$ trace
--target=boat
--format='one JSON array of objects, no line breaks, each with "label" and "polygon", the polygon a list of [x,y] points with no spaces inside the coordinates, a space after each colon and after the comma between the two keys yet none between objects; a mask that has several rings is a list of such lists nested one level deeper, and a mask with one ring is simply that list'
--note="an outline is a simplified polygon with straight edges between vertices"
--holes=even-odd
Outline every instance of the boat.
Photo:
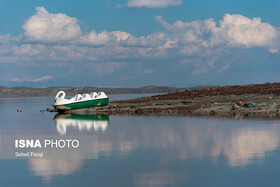
[{"label": "boat", "polygon": [[65,92],[63,91],[59,91],[56,96],[55,99],[53,106],[55,109],[60,110],[67,110],[85,108],[99,106],[104,106],[108,105],[109,99],[107,95],[103,92],[93,92],[89,94],[87,93],[81,94],[77,94],[73,97],[70,99],[66,99],[65,96]]}]

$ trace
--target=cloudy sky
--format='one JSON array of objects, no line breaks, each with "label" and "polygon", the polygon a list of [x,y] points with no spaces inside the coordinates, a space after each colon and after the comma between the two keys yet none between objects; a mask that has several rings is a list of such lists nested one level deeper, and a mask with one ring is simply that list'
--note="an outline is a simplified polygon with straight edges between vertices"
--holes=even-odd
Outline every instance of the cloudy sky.
[{"label": "cloudy sky", "polygon": [[274,82],[279,82],[280,58],[279,54],[280,44],[280,0],[265,1],[261,0],[246,1],[242,0],[129,0],[78,0],[13,0],[0,0],[0,86],[31,86],[35,87],[58,86],[93,86],[116,87],[135,87],[147,85],[159,85],[183,87],[198,85],[229,85]]}]

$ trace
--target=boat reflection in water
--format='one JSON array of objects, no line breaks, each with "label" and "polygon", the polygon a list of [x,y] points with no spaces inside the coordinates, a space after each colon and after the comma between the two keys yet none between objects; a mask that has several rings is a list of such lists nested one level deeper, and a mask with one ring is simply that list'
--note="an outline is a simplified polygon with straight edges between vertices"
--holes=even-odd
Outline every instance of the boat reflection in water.
[{"label": "boat reflection in water", "polygon": [[60,135],[66,135],[67,133],[67,129],[70,128],[78,129],[80,131],[100,131],[103,133],[105,132],[109,123],[109,116],[107,115],[88,115],[70,114],[59,114],[55,116],[55,121],[57,130]]},{"label": "boat reflection in water", "polygon": [[[70,130],[77,130],[82,133],[91,131],[94,132],[100,132],[103,134],[106,130],[108,126],[109,122],[109,115],[87,115],[65,114],[59,114],[55,116],[55,121],[57,132],[58,130],[59,135],[65,135],[65,137],[78,137],[80,136],[81,140],[88,140],[87,144],[82,148],[80,145],[78,153],[73,151],[69,153],[63,151],[68,149],[51,150],[53,149],[44,149],[44,155],[49,155],[47,154],[53,153],[55,154],[50,157],[43,156],[45,157],[38,159],[28,159],[29,167],[34,173],[34,175],[42,177],[43,180],[46,184],[52,181],[54,177],[59,176],[64,176],[69,175],[75,171],[79,171],[83,164],[85,159],[98,159],[99,155],[102,150],[102,146],[103,144],[99,142],[96,135],[82,136],[78,135],[77,133],[74,133],[75,136],[72,135],[68,136],[70,134]],[[60,150],[63,154],[58,154]],[[82,143],[85,144],[85,142]]]}]

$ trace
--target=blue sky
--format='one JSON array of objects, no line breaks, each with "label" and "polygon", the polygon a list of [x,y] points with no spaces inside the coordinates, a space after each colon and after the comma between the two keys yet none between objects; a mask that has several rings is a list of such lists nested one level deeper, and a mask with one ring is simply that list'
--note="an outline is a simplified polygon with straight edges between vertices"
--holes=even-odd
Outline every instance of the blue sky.
[{"label": "blue sky", "polygon": [[279,56],[280,40],[280,16],[279,12],[280,1],[274,0],[267,1],[261,0],[213,0],[209,1],[201,0],[123,0],[117,1],[75,0],[34,0],[16,1],[0,0],[0,86],[29,86],[36,87],[59,86],[93,86],[116,87],[135,87],[147,85],[161,85],[183,87],[198,85],[229,85],[274,82],[279,82],[280,60]]}]

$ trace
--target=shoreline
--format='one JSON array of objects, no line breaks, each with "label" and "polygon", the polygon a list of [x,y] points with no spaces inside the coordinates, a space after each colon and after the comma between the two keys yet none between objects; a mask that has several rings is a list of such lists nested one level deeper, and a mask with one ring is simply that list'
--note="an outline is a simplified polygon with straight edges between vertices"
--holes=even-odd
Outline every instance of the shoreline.
[{"label": "shoreline", "polygon": [[[219,100],[224,102],[212,102],[218,99],[214,96],[209,96],[198,98],[191,100],[165,100],[167,101],[158,100],[153,102],[145,103],[134,103],[111,102],[108,106],[79,109],[66,111],[65,113],[70,114],[97,115],[127,115],[134,116],[132,115],[149,116],[206,116],[229,117],[239,118],[241,119],[245,117],[275,118],[280,118],[280,113],[279,106],[275,102],[280,102],[280,98],[274,99],[264,99],[272,96],[268,95],[259,95],[259,96],[248,94],[250,95],[241,95],[242,99],[249,102],[242,106],[236,105],[238,104],[231,101],[232,96],[219,98]],[[256,97],[260,103],[247,106],[250,101],[256,101]],[[254,100],[248,100],[245,98],[251,98],[254,97]],[[272,98],[277,97],[273,96]]]},{"label": "shoreline", "polygon": [[164,86],[147,86],[136,88],[121,88],[99,87],[67,87],[63,86],[59,87],[35,88],[27,87],[6,87],[0,86],[0,98],[6,98],[27,97],[37,97],[54,96],[58,93],[57,92],[61,90],[65,91],[66,95],[69,96],[73,96],[77,93],[99,92],[101,91],[106,93],[107,94],[139,94],[144,93],[142,94],[149,93],[168,93],[182,91],[186,89],[187,88],[180,88]]},{"label": "shoreline", "polygon": [[234,86],[216,87],[197,90],[187,90],[179,92],[134,99],[129,100],[113,101],[107,106],[87,108],[65,111],[64,113],[72,114],[95,115],[132,115],[155,116],[179,115],[182,116],[207,116],[228,117],[232,117],[241,119],[245,117],[262,118],[280,118],[280,83],[268,83],[264,84],[239,86]]}]

